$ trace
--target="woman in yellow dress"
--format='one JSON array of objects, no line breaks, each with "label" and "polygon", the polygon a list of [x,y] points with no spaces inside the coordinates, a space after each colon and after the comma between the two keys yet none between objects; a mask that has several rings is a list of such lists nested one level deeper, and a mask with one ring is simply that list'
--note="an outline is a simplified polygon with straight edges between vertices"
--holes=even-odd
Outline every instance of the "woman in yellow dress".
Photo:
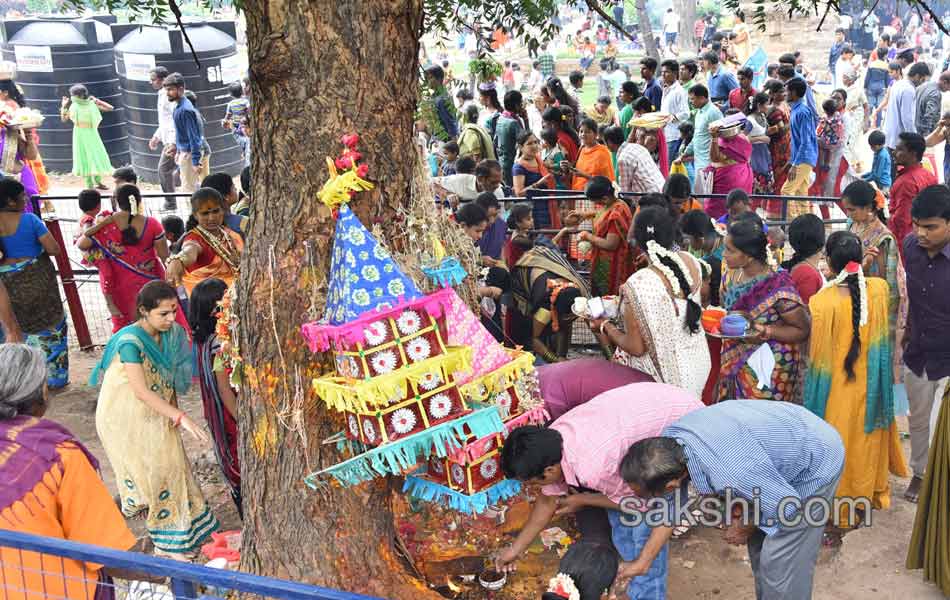
[{"label": "woman in yellow dress", "polygon": [[[910,476],[902,452],[894,418],[893,371],[891,364],[892,340],[889,334],[889,291],[887,282],[879,278],[865,278],[861,264],[864,254],[861,240],[851,232],[837,231],[828,238],[825,250],[829,265],[837,277],[811,298],[812,330],[804,403],[807,408],[836,428],[844,443],[847,458],[835,497],[869,498],[874,509],[886,509],[890,504],[889,472],[902,477]],[[842,529],[857,525],[848,519],[848,507],[843,507],[838,524]]]},{"label": "woman in yellow dress", "polygon": [[744,66],[746,62],[752,54],[752,44],[750,28],[745,22],[746,18],[743,11],[737,12],[737,20],[732,31],[736,36],[731,42],[735,50],[736,55],[736,59],[740,66]]},{"label": "woman in yellow dress", "polygon": [[218,526],[218,522],[205,499],[191,469],[179,429],[183,429],[204,443],[209,439],[205,431],[178,407],[178,397],[188,391],[192,376],[192,355],[185,331],[175,322],[178,309],[176,290],[164,281],[152,281],[143,286],[137,298],[139,321],[122,329],[112,337],[92,375],[92,385],[102,384],[96,410],[97,432],[115,475],[123,512],[128,518],[145,512],[146,528],[157,550],[173,558],[189,559]]}]

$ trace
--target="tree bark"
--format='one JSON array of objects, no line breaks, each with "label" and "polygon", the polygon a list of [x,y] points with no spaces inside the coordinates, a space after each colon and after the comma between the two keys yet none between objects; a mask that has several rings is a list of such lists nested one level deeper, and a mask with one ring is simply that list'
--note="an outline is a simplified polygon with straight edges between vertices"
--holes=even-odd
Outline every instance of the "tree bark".
[{"label": "tree bark", "polygon": [[303,484],[304,475],[344,459],[334,446],[320,442],[344,427],[341,415],[330,411],[312,394],[309,380],[323,372],[325,365],[308,350],[300,333],[301,324],[318,316],[323,309],[334,224],[332,213],[316,197],[328,175],[326,156],[339,156],[341,134],[359,133],[361,151],[377,189],[362,194],[351,206],[369,228],[375,222],[391,228],[398,206],[408,204],[415,161],[412,120],[417,99],[419,36],[422,20],[422,0],[363,0],[354,3],[329,0],[246,0],[252,106],[253,174],[250,232],[242,264],[236,313],[241,320],[239,340],[246,369],[239,411],[244,512],[242,570],[389,598],[426,597],[425,586],[408,577],[393,548],[394,535],[389,482],[383,478],[350,490],[334,486],[314,492]]},{"label": "tree bark", "polygon": [[681,54],[693,55],[699,46],[699,40],[696,40],[694,26],[697,19],[696,0],[675,0],[674,5],[674,9],[680,17],[679,35],[678,48]]},{"label": "tree bark", "polygon": [[652,25],[647,7],[646,0],[636,0],[635,4],[638,17],[639,30],[644,42],[644,48],[647,55],[659,60],[660,56],[654,35]]}]

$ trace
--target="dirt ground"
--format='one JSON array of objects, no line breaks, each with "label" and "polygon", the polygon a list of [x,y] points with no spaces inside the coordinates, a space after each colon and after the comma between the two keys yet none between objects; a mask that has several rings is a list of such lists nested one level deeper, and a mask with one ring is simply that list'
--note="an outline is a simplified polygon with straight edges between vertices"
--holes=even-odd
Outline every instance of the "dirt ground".
[{"label": "dirt ground", "polygon": [[[920,572],[907,571],[903,566],[916,508],[899,497],[907,481],[892,478],[892,506],[887,510],[873,513],[873,527],[863,528],[847,535],[839,550],[822,549],[814,587],[814,600],[862,600],[867,598],[933,600],[943,597],[933,586],[923,581]],[[670,558],[669,599],[754,598],[753,583],[745,549],[726,546],[717,530],[701,529],[689,533],[685,538],[671,543]],[[102,462],[102,475],[110,489],[115,491],[114,478],[95,430],[96,391],[85,384],[99,354],[76,352],[70,355],[71,385],[54,397],[48,416],[72,430]],[[448,536],[458,546],[458,555],[482,554],[482,550],[505,543],[529,508],[522,502],[510,508],[506,524],[500,528],[487,518],[470,519],[439,511],[434,515],[424,506],[419,513],[407,515],[401,527],[414,520],[422,535],[443,540]],[[187,438],[185,442],[204,491],[225,529],[239,529],[240,523],[218,469],[211,447]],[[556,551],[536,544],[503,591],[493,596],[497,599],[537,597],[538,588],[557,570]],[[193,392],[185,396],[182,408],[202,423],[200,398]],[[426,517],[447,525],[448,529],[424,531]],[[130,527],[140,535],[144,534],[142,521],[130,521]],[[463,598],[484,598],[485,592],[472,590]],[[569,523],[561,523],[562,527],[570,532]]]}]

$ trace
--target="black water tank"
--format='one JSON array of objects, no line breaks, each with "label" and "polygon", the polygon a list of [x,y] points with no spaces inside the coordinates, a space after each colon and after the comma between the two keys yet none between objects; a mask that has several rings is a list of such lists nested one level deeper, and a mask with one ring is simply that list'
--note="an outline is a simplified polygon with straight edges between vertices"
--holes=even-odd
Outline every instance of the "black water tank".
[{"label": "black water tank", "polygon": [[244,165],[240,148],[231,133],[220,125],[230,98],[228,85],[243,78],[247,68],[237,53],[234,21],[186,22],[185,31],[197,55],[200,66],[196,64],[190,48],[177,27],[129,24],[111,25],[115,41],[115,67],[118,74],[126,111],[132,165],[140,178],[151,183],[158,183],[157,168],[160,150],[151,151],[147,145],[158,127],[157,94],[149,82],[149,70],[155,66],[165,66],[169,72],[180,72],[185,80],[186,89],[194,92],[199,100],[197,106],[205,120],[205,136],[212,149],[211,172],[226,172],[232,175],[239,174]]},{"label": "black water tank", "polygon": [[23,90],[28,106],[42,112],[45,118],[38,131],[40,136],[40,151],[47,169],[56,172],[69,172],[72,168],[72,124],[61,121],[59,112],[62,98],[73,84],[83,83],[92,95],[115,106],[115,111],[104,113],[99,131],[113,166],[129,165],[130,159],[125,123],[126,117],[114,64],[112,35],[109,26],[117,20],[112,14],[89,18],[63,17],[45,17],[4,21],[0,29],[2,58],[17,64],[16,82]]}]

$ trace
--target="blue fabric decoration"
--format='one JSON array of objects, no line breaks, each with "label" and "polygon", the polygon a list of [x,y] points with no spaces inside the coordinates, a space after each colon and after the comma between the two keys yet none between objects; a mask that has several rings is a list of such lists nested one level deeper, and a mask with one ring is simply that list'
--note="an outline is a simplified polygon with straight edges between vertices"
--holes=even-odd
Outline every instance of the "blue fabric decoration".
[{"label": "blue fabric decoration", "polygon": [[386,249],[375,239],[346,205],[341,205],[335,231],[325,318],[333,325],[340,325],[356,319],[365,312],[376,309],[388,308],[402,301],[423,297],[422,293],[411,279],[401,272]]},{"label": "blue fabric decoration", "polygon": [[455,257],[445,257],[437,267],[422,267],[423,273],[431,280],[434,285],[445,287],[460,285],[468,274]]},{"label": "blue fabric decoration", "polygon": [[408,476],[405,480],[402,492],[411,498],[429,502],[435,502],[441,505],[466,514],[483,513],[489,506],[508,499],[520,493],[522,487],[520,481],[505,479],[484,490],[472,495],[467,495],[449,488],[443,485],[415,476]]},{"label": "blue fabric decoration", "polygon": [[313,489],[320,488],[322,476],[331,476],[346,488],[384,475],[400,475],[434,453],[439,457],[445,457],[448,451],[460,448],[459,439],[467,439],[470,432],[477,439],[504,431],[504,425],[496,406],[471,412],[456,419],[434,426],[402,439],[382,445],[352,458],[307,476],[304,482]]}]

